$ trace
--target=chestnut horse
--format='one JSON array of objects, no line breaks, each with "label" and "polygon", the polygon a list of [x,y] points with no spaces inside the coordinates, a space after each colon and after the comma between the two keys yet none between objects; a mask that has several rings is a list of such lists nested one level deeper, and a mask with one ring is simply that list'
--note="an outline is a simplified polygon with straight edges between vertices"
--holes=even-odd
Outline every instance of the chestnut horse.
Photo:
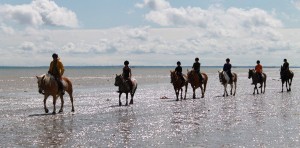
[{"label": "chestnut horse", "polygon": [[[227,85],[230,84],[231,88],[230,94],[232,95],[235,96],[236,92],[237,75],[236,73],[232,73],[232,78],[231,82],[230,79],[228,75],[225,71],[218,71],[219,75],[219,79],[221,83],[224,87],[224,92],[223,97],[228,96],[227,89]],[[233,84],[234,86],[234,93],[232,94]]]},{"label": "chestnut horse", "polygon": [[201,82],[200,82],[198,74],[197,75],[196,71],[192,70],[191,71],[187,70],[188,81],[191,85],[191,86],[193,89],[193,99],[195,99],[196,98],[195,91],[198,87],[200,87],[202,95],[201,98],[204,98],[204,94],[206,90],[207,80],[208,82],[208,77],[206,73],[201,73],[203,79],[203,83]]},{"label": "chestnut horse", "polygon": [[123,105],[122,104],[121,101],[121,97],[122,93],[125,93],[126,95],[126,107],[128,104],[128,93],[130,93],[131,97],[130,105],[131,104],[133,104],[133,99],[135,92],[137,88],[137,81],[134,79],[133,78],[131,79],[132,87],[130,87],[130,86],[126,80],[124,79],[122,75],[117,75],[116,73],[115,81],[114,85],[119,87],[119,106]]},{"label": "chestnut horse", "polygon": [[[63,112],[63,108],[64,102],[63,95],[61,95],[61,93],[58,89],[58,85],[54,77],[55,76],[53,76],[49,74],[44,74],[40,76],[36,76],[38,85],[39,93],[44,95],[44,109],[47,114],[49,112],[48,108],[47,110],[46,101],[49,96],[52,96],[53,98],[53,110],[52,114],[55,114],[56,112],[56,102],[58,97],[60,97],[61,101],[61,107],[59,111],[59,112]],[[66,77],[62,77],[63,86],[65,91],[69,94],[72,105],[72,110],[70,111],[74,112],[73,97],[73,90],[71,81],[67,78]]]},{"label": "chestnut horse", "polygon": [[[260,88],[261,88],[261,93],[265,93],[266,82],[267,76],[265,73],[262,73],[262,78],[260,81],[259,76],[257,73],[256,73],[254,69],[249,69],[248,76],[249,79],[253,78],[252,79],[253,83],[255,87],[254,86],[254,90],[253,94],[255,94],[255,90],[257,90],[257,94],[259,94],[257,86],[257,83],[261,84],[260,85],[259,89]],[[262,89],[263,89],[262,86],[264,87],[264,92]]]},{"label": "chestnut horse", "polygon": [[281,73],[282,88],[282,93],[283,91],[283,87],[284,83],[286,83],[286,87],[287,91],[291,91],[292,80],[294,76],[294,74],[291,70],[283,71],[283,67],[281,65],[280,75]]},{"label": "chestnut horse", "polygon": [[170,74],[171,82],[173,85],[175,91],[176,97],[176,101],[178,101],[179,91],[181,91],[181,100],[183,99],[182,94],[183,88],[182,90],[183,85],[185,88],[185,92],[184,99],[186,99],[186,97],[188,82],[186,77],[184,74],[183,76],[185,80],[184,82],[178,75],[177,75],[175,71],[170,71]]}]

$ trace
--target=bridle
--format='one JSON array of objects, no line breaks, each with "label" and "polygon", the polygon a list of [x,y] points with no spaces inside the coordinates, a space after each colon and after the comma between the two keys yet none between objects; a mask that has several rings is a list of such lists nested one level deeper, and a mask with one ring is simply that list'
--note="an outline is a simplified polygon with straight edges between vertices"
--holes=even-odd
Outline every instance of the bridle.
[{"label": "bridle", "polygon": [[44,92],[45,80],[45,76],[43,76],[41,80],[41,81],[38,82],[39,93],[44,95],[45,93]]}]

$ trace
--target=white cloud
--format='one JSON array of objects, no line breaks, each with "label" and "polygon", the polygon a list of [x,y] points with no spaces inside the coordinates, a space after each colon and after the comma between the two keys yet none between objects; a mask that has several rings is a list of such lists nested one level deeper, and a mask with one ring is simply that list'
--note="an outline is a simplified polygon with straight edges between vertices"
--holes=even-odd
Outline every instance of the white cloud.
[{"label": "white cloud", "polygon": [[291,2],[296,8],[300,10],[300,0],[291,0]]},{"label": "white cloud", "polygon": [[43,25],[58,26],[70,27],[73,28],[78,27],[78,21],[75,13],[68,9],[63,7],[59,7],[54,1],[48,0],[33,0],[30,4],[16,5],[7,5],[9,4],[0,5],[0,23],[10,24],[15,23],[16,23],[20,25],[25,25],[34,27],[38,27]]},{"label": "white cloud", "polygon": [[166,9],[171,7],[169,3],[170,2],[168,2],[164,0],[144,0],[144,3],[137,3],[135,6],[139,8],[149,7],[151,9],[155,10],[159,10]]}]

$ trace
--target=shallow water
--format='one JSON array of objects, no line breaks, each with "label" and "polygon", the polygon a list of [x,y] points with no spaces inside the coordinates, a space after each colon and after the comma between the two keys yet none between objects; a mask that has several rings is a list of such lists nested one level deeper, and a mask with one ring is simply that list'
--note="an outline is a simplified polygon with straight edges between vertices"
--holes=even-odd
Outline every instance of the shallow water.
[{"label": "shallow water", "polygon": [[[202,68],[208,75],[209,79],[205,98],[200,98],[199,88],[197,92],[197,99],[192,99],[192,91],[190,86],[188,89],[187,100],[175,101],[175,95],[169,77],[169,70],[174,68],[162,67],[137,67],[132,69],[133,74],[139,83],[133,105],[118,107],[118,99],[117,88],[113,86],[115,74],[120,74],[120,68],[115,67],[93,68],[67,68],[65,75],[70,78],[74,85],[75,113],[71,112],[69,97],[65,96],[64,113],[53,115],[44,113],[43,106],[43,96],[38,93],[36,80],[35,76],[47,72],[47,68],[0,68],[0,127],[0,139],[1,147],[49,147],[53,146],[68,147],[176,147],[300,147],[300,118],[299,79],[297,75],[300,69],[292,69],[295,73],[291,92],[281,92],[281,85],[278,68],[267,68],[263,70],[268,74],[266,94],[252,95],[253,89],[251,82],[247,77],[248,68],[237,68],[233,69],[238,75],[238,83],[236,96],[221,97],[223,93],[223,86],[218,82],[217,68]],[[48,98],[47,105],[51,112],[53,108],[52,98]],[[123,94],[121,103],[125,104],[125,98]],[[57,109],[60,105],[60,101],[57,101]],[[169,99],[159,99],[165,96]]]}]

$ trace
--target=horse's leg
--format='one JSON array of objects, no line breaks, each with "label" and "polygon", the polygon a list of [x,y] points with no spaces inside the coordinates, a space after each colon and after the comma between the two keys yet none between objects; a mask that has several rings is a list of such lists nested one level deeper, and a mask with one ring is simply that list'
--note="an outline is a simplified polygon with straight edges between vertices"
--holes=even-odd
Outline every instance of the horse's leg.
[{"label": "horse's leg", "polygon": [[193,99],[196,99],[195,91],[195,87],[193,87]]},{"label": "horse's leg", "polygon": [[182,91],[183,91],[182,87],[180,88],[181,96],[181,101],[183,99],[182,95]]},{"label": "horse's leg", "polygon": [[259,91],[256,84],[255,86],[257,93],[258,95],[259,93]]},{"label": "horse's leg", "polygon": [[282,80],[282,91],[280,92],[283,92],[284,82],[284,80]]},{"label": "horse's leg", "polygon": [[228,96],[227,89],[227,84],[228,83],[224,84],[224,92],[223,97]]},{"label": "horse's leg", "polygon": [[287,91],[289,91],[288,88],[289,79],[288,81],[287,79],[286,83],[286,87]]},{"label": "horse's leg", "polygon": [[136,85],[131,92],[131,99],[130,104],[133,104],[133,98],[137,88],[137,83]]},{"label": "horse's leg", "polygon": [[184,99],[186,99],[187,87],[187,85],[185,85],[185,92]]},{"label": "horse's leg", "polygon": [[59,113],[63,112],[64,101],[63,96],[64,95],[60,95],[61,103],[61,109],[60,107]]},{"label": "horse's leg", "polygon": [[231,85],[230,83],[231,90],[230,91],[230,95],[232,95],[233,86],[233,82]]},{"label": "horse's leg", "polygon": [[72,106],[72,110],[70,111],[74,112],[75,111],[73,101],[74,101],[72,93],[73,92],[69,93],[70,98]]},{"label": "horse's leg", "polygon": [[126,93],[126,104],[124,105],[128,106],[128,93]]},{"label": "horse's leg", "polygon": [[175,87],[174,89],[176,96],[176,101],[180,100],[179,99],[178,97],[179,93],[177,89]]},{"label": "horse's leg", "polygon": [[44,95],[44,101],[43,99],[44,104],[44,108],[46,114],[47,113],[49,112],[48,108],[47,110],[46,101],[49,96],[50,95]]},{"label": "horse's leg", "polygon": [[235,96],[236,92],[237,83],[236,85],[237,82],[233,82],[234,84],[234,92],[233,96]]},{"label": "horse's leg", "polygon": [[201,98],[204,98],[204,90],[202,86],[203,85],[200,85],[201,93],[202,94]]},{"label": "horse's leg", "polygon": [[254,89],[253,96],[255,93],[256,85],[255,84]]},{"label": "horse's leg", "polygon": [[291,77],[289,85],[289,91],[291,91],[292,79]]},{"label": "horse's leg", "polygon": [[54,94],[53,99],[53,110],[52,114],[56,114],[56,102],[57,98]]},{"label": "horse's leg", "polygon": [[121,106],[122,105],[121,100],[121,95],[122,93],[120,91],[119,96],[119,106]]}]

